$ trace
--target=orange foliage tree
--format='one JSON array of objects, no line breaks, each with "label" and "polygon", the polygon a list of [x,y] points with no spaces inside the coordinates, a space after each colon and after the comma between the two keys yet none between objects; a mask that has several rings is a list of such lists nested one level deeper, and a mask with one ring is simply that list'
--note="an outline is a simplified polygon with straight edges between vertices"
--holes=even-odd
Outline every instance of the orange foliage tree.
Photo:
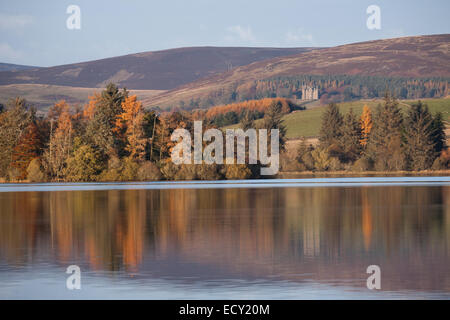
[{"label": "orange foliage tree", "polygon": [[87,120],[91,120],[94,116],[96,108],[96,106],[99,101],[101,97],[100,94],[94,94],[93,96],[89,96],[89,102],[84,106],[83,113],[83,118],[85,118]]},{"label": "orange foliage tree", "polygon": [[18,143],[13,151],[12,158],[12,163],[11,165],[19,170],[19,174],[18,179],[21,180],[25,179],[27,175],[27,168],[29,164],[33,159],[38,157],[38,154],[41,147],[41,141],[38,129],[35,123],[33,121],[25,130],[21,136]]},{"label": "orange foliage tree", "polygon": [[123,112],[117,116],[115,132],[120,135],[121,133],[126,138],[127,142],[125,149],[133,159],[139,160],[143,160],[145,156],[145,151],[146,141],[142,125],[143,123],[144,113],[142,103],[137,100],[137,95],[126,97],[122,104]]},{"label": "orange foliage tree", "polygon": [[364,147],[367,145],[369,137],[373,124],[372,120],[372,116],[370,108],[366,105],[364,105],[363,110],[360,121],[361,131],[361,135],[360,144]]},{"label": "orange foliage tree", "polygon": [[271,106],[273,102],[281,102],[281,111],[284,113],[288,113],[291,109],[291,103],[288,99],[280,98],[265,98],[258,100],[250,100],[242,102],[225,105],[219,106],[214,107],[209,109],[206,113],[206,118],[211,119],[221,114],[225,114],[232,111],[238,113],[238,114],[245,110],[251,111],[255,111],[264,112]]}]

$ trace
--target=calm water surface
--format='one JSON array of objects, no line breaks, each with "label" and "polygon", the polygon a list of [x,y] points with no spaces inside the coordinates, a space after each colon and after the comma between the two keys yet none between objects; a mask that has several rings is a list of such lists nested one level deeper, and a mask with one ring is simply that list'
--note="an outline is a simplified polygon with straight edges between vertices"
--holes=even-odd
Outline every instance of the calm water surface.
[{"label": "calm water surface", "polygon": [[[139,298],[154,299],[240,299],[417,298],[450,298],[450,177],[397,178],[348,178],[225,182],[101,184],[68,184],[0,185],[0,298],[117,299]],[[66,290],[66,267],[77,264],[81,269],[81,290]],[[381,267],[381,290],[366,289],[367,268],[370,264]]]}]

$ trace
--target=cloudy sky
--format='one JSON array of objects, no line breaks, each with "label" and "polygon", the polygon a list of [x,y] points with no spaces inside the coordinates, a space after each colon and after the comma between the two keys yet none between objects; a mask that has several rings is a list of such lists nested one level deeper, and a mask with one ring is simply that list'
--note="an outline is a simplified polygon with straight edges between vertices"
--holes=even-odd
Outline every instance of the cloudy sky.
[{"label": "cloudy sky", "polygon": [[[21,0],[0,0],[0,62],[42,66],[49,66],[90,60],[139,52],[189,46],[265,46],[280,47],[329,46],[362,41],[403,36],[450,33],[450,0],[412,0],[308,0],[224,0],[220,1],[208,0],[72,0],[41,0],[37,1]],[[379,5],[381,12],[381,30],[369,30],[366,25],[368,5]],[[81,11],[81,29],[69,30],[66,25],[69,16],[66,12],[69,5],[78,5]]]}]

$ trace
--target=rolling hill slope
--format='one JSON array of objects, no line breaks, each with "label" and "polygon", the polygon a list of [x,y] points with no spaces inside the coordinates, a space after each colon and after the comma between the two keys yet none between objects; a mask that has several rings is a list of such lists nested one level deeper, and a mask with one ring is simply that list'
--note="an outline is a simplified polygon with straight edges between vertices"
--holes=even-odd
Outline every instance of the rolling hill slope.
[{"label": "rolling hill slope", "polygon": [[23,65],[12,64],[6,63],[0,63],[0,72],[7,71],[18,71],[34,69],[38,69],[39,67]]},{"label": "rolling hill slope", "polygon": [[295,55],[257,62],[191,83],[150,98],[144,102],[148,106],[164,106],[176,104],[180,101],[188,101],[194,98],[205,97],[209,94],[223,90],[236,84],[243,84],[278,76],[291,76],[304,74],[321,75],[336,74],[402,77],[450,77],[450,34],[409,37],[372,41],[345,45],[306,52]]},{"label": "rolling hill slope", "polygon": [[228,70],[232,68],[271,58],[296,54],[311,50],[313,48],[251,48],[229,47],[191,47],[134,54],[87,62],[30,70],[19,70],[7,72],[0,72],[0,85],[21,84],[46,84],[90,88],[103,87],[109,82],[114,82],[120,86],[135,90],[168,90],[187,83]]}]

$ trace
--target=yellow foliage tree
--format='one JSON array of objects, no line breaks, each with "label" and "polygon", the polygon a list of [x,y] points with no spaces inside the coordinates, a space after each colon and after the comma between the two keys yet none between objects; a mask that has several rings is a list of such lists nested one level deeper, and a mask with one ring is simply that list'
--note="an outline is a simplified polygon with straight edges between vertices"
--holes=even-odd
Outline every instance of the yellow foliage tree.
[{"label": "yellow foliage tree", "polygon": [[361,131],[361,135],[360,144],[364,147],[367,145],[369,136],[372,129],[373,124],[372,119],[372,114],[370,108],[366,105],[364,105],[363,110],[360,121]]}]

